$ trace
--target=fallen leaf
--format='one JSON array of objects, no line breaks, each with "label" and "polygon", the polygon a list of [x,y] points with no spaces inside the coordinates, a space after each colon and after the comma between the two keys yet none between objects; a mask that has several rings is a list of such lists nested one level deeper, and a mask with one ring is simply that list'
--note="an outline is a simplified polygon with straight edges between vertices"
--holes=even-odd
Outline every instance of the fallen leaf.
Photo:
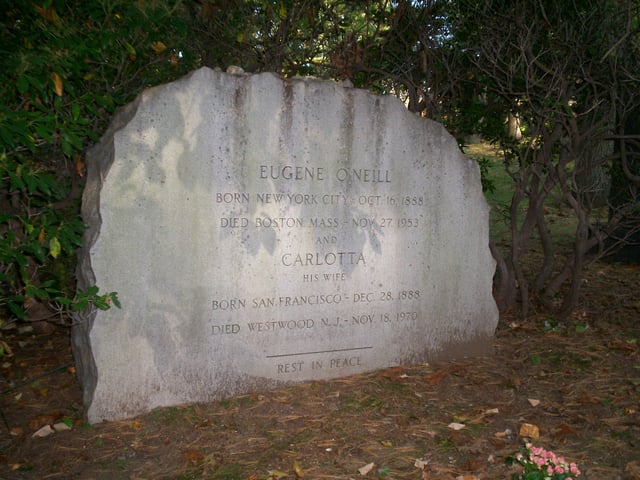
[{"label": "fallen leaf", "polygon": [[429,464],[428,460],[418,459],[416,459],[414,463],[414,466],[419,469],[422,470]]},{"label": "fallen leaf", "polygon": [[383,440],[380,442],[383,446],[387,447],[391,447],[393,446],[393,442],[388,440]]},{"label": "fallen leaf", "polygon": [[448,425],[448,428],[452,429],[457,431],[462,429],[465,428],[465,424],[458,423],[454,422],[453,422]]},{"label": "fallen leaf", "polygon": [[293,469],[295,474],[297,478],[302,478],[304,477],[304,473],[296,459],[293,462]]},{"label": "fallen leaf", "polygon": [[375,463],[371,462],[373,463],[368,463],[368,464],[358,469],[360,475],[364,476],[368,474],[375,466]]},{"label": "fallen leaf", "polygon": [[154,52],[154,53],[159,54],[163,52],[163,51],[167,49],[167,47],[163,42],[159,41],[154,41],[156,42],[152,42],[151,47]]},{"label": "fallen leaf", "polygon": [[23,434],[24,432],[22,428],[20,427],[12,427],[10,431],[10,435],[15,436],[19,436]]},{"label": "fallen leaf", "polygon": [[532,407],[536,407],[541,403],[540,400],[536,399],[528,399],[528,401]]},{"label": "fallen leaf", "polygon": [[535,439],[539,439],[539,430],[538,426],[532,424],[524,423],[520,425],[519,435],[522,437],[529,437]]},{"label": "fallen leaf", "polygon": [[84,177],[85,167],[85,163],[82,157],[79,153],[75,153],[75,165],[76,173],[80,178]]},{"label": "fallen leaf", "polygon": [[34,433],[32,436],[35,438],[42,438],[48,436],[53,433],[56,433],[50,425],[45,425]]},{"label": "fallen leaf", "polygon": [[52,79],[54,83],[55,91],[56,95],[60,97],[61,96],[63,95],[63,83],[61,77],[55,72],[53,73],[52,74]]},{"label": "fallen leaf", "polygon": [[53,429],[55,432],[59,432],[69,430],[71,430],[71,427],[67,424],[64,422],[58,422],[53,425]]},{"label": "fallen leaf", "polygon": [[13,356],[13,352],[12,351],[8,344],[4,341],[0,341],[0,349],[2,349],[2,355],[5,356]]}]

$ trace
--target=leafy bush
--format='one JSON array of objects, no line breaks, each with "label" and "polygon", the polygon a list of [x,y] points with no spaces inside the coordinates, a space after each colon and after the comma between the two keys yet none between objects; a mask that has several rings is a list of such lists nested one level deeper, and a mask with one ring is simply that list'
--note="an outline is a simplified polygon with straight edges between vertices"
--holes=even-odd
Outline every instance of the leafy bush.
[{"label": "leafy bush", "polygon": [[14,317],[32,319],[28,309],[35,304],[50,307],[53,315],[79,309],[91,304],[101,309],[117,303],[116,293],[98,294],[97,286],[76,294],[72,271],[75,266],[75,251],[80,245],[83,226],[79,213],[79,199],[84,173],[84,151],[87,145],[96,141],[116,108],[132,99],[145,87],[177,78],[195,67],[197,56],[191,55],[187,43],[187,13],[181,9],[181,3],[167,0],[144,2],[94,0],[82,1],[45,0],[40,4],[25,0],[8,0],[0,14],[0,68],[3,73],[0,94],[5,101],[0,104],[0,279],[0,306],[10,310]]},{"label": "leafy bush", "polygon": [[73,296],[74,284],[67,279],[73,278],[69,271],[75,251],[80,245],[84,227],[73,205],[66,207],[65,189],[50,173],[27,161],[20,155],[15,155],[10,158],[3,154],[0,158],[0,190],[7,193],[9,199],[7,213],[0,215],[0,228],[3,234],[0,240],[0,304],[6,305],[15,317],[22,319],[26,317],[28,308],[36,302],[46,302],[51,309],[50,315],[68,313],[69,309],[74,311],[84,308],[89,302],[100,308],[108,308],[111,301],[118,306],[116,293],[100,295],[95,287],[86,292]]}]

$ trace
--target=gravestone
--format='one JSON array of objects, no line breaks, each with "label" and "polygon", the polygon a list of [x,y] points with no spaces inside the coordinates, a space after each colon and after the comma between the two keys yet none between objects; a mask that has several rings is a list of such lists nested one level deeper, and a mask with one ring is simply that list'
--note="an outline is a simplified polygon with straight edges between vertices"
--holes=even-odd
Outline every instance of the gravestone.
[{"label": "gravestone", "polygon": [[87,154],[88,177],[83,199],[83,217],[88,225],[78,267],[80,289],[97,283],[102,292],[117,291],[123,308],[87,311],[77,317],[72,340],[88,422],[128,418],[160,406],[210,401],[296,382],[329,379],[401,365],[488,353],[498,318],[491,290],[495,264],[488,247],[488,207],[482,193],[478,165],[461,154],[455,141],[441,125],[409,113],[398,99],[312,79],[283,80],[273,74],[233,75],[203,68],[176,82],[150,89],[117,114],[102,140]]}]

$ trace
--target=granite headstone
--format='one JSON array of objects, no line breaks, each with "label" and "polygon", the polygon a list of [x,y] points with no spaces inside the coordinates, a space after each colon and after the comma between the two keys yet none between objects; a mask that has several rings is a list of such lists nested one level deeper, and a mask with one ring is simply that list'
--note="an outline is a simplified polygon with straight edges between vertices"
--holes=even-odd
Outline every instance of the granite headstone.
[{"label": "granite headstone", "polygon": [[88,226],[79,258],[79,288],[96,284],[104,291],[117,291],[122,307],[105,311],[89,310],[77,316],[72,341],[88,422],[128,418],[161,406],[210,401],[296,382],[335,378],[392,366],[489,353],[498,316],[491,289],[495,264],[488,247],[488,206],[483,196],[478,165],[461,154],[454,138],[439,124],[411,114],[398,99],[315,79],[282,79],[272,74],[232,75],[203,67],[179,81],[149,89],[115,116],[102,141],[88,152],[88,177],[83,199],[83,217]]}]

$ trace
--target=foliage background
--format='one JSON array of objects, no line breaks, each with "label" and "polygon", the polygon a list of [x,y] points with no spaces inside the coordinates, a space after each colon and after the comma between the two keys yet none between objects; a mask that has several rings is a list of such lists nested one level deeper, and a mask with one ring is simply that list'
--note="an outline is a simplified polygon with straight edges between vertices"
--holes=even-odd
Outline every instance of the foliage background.
[{"label": "foliage background", "polygon": [[[78,209],[85,169],[84,152],[106,128],[113,113],[147,87],[171,81],[202,65],[225,69],[236,64],[248,72],[273,71],[285,77],[308,75],[352,83],[357,87],[400,97],[412,112],[443,122],[463,146],[471,134],[479,134],[502,154],[504,171],[512,183],[507,213],[509,237],[491,245],[500,269],[496,277],[497,299],[503,309],[519,308],[524,316],[532,304],[566,317],[579,303],[581,274],[588,262],[608,252],[610,246],[632,240],[639,229],[640,139],[640,1],[634,0],[515,1],[425,0],[242,0],[135,0],[6,0],[0,15],[0,91],[3,101],[0,108],[0,304],[15,318],[64,321],[68,312],[92,304],[103,309],[118,301],[114,292],[76,292],[73,271],[83,228]],[[571,242],[560,246],[551,241],[548,210],[551,192],[560,192],[561,202],[569,206],[577,224]],[[610,179],[611,192],[598,207],[594,204],[589,177],[596,170]],[[532,271],[523,270],[524,255],[535,240],[544,257]]]}]

